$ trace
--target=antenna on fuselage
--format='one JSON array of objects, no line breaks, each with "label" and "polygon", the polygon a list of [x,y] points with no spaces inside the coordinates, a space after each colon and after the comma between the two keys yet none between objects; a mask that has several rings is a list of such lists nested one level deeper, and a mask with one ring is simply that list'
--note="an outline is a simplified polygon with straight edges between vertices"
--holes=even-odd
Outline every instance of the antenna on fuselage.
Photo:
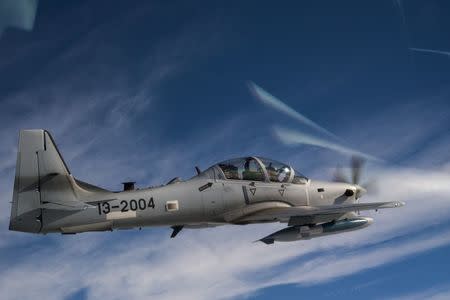
[{"label": "antenna on fuselage", "polygon": [[195,166],[195,169],[197,173],[198,176],[201,172],[200,168],[197,166]]}]

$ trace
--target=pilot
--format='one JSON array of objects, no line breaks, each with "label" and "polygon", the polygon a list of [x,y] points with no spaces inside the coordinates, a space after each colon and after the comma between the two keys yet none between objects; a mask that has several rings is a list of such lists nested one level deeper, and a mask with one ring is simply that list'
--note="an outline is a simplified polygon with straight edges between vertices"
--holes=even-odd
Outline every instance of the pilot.
[{"label": "pilot", "polygon": [[251,164],[256,164],[256,162],[253,158],[249,157],[247,158],[246,159],[244,165],[244,169],[242,173],[243,179],[246,180],[258,180],[258,181],[262,180],[261,171],[260,173],[256,165],[254,166]]},{"label": "pilot", "polygon": [[278,181],[280,182],[284,182],[286,178],[288,175],[289,169],[287,167],[283,167],[278,170]]},{"label": "pilot", "polygon": [[278,172],[277,171],[273,166],[272,162],[270,162],[268,166],[266,168],[267,171],[270,179],[272,181],[276,181]]}]

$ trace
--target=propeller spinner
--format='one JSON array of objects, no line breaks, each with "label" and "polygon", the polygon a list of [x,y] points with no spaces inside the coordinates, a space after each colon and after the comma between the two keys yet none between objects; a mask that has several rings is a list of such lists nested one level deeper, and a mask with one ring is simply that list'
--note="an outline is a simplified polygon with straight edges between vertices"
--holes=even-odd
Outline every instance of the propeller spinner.
[{"label": "propeller spinner", "polygon": [[351,179],[350,181],[340,166],[337,167],[333,177],[334,182],[343,182],[351,184],[355,186],[356,192],[355,198],[358,199],[367,193],[367,188],[371,185],[370,183],[360,184],[361,174],[362,176],[362,170],[365,163],[365,159],[361,157],[356,156],[352,156],[350,164],[351,166]]}]

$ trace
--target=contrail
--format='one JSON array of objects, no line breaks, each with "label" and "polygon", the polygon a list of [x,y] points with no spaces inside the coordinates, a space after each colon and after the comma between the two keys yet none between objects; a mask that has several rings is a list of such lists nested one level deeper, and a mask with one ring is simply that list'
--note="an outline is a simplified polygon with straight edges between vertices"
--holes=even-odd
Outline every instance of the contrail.
[{"label": "contrail", "polygon": [[325,129],[287,105],[283,102],[272,95],[254,83],[250,81],[248,84],[250,90],[255,97],[262,102],[270,107],[279,111],[304,124],[318,131],[326,134],[336,139],[341,140],[337,136]]},{"label": "contrail", "polygon": [[[393,3],[396,8],[397,8],[401,18],[402,24],[402,29],[405,36],[406,42],[408,48],[411,47],[411,39],[408,26],[407,24],[405,11],[403,3],[403,0],[393,0]],[[414,63],[414,57],[411,52],[410,54],[409,52],[409,56],[410,58],[412,63]]]},{"label": "contrail", "polygon": [[402,18],[402,22],[405,30],[408,32],[407,27],[406,18],[403,6],[402,0],[393,0],[394,4],[398,9],[401,17]]},{"label": "contrail", "polygon": [[288,145],[303,144],[315,146],[336,151],[343,154],[349,155],[353,155],[364,158],[368,160],[377,161],[382,161],[375,157],[353,149],[331,142],[312,136],[305,134],[301,132],[287,129],[282,127],[274,126],[273,130],[276,136],[284,143]]},{"label": "contrail", "polygon": [[434,50],[430,49],[414,48],[409,48],[410,50],[418,52],[432,53],[435,54],[445,55],[450,57],[450,52],[444,51]]}]

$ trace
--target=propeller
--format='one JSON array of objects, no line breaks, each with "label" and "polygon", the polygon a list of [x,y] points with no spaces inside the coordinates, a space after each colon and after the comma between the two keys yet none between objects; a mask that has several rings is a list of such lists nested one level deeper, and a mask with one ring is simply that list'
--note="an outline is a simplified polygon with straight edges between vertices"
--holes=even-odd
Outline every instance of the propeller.
[{"label": "propeller", "polygon": [[355,198],[358,199],[364,195],[368,190],[373,192],[374,188],[374,182],[370,181],[362,184],[360,182],[362,176],[362,172],[364,165],[366,161],[364,158],[357,156],[352,156],[350,163],[351,169],[351,179],[345,174],[341,166],[338,165],[333,175],[333,180],[336,182],[343,182],[348,183],[354,185],[356,189],[356,193]]},{"label": "propeller", "polygon": [[365,161],[363,158],[356,156],[352,156],[351,160],[352,176],[352,183],[356,185],[358,185],[361,177],[361,172]]}]

